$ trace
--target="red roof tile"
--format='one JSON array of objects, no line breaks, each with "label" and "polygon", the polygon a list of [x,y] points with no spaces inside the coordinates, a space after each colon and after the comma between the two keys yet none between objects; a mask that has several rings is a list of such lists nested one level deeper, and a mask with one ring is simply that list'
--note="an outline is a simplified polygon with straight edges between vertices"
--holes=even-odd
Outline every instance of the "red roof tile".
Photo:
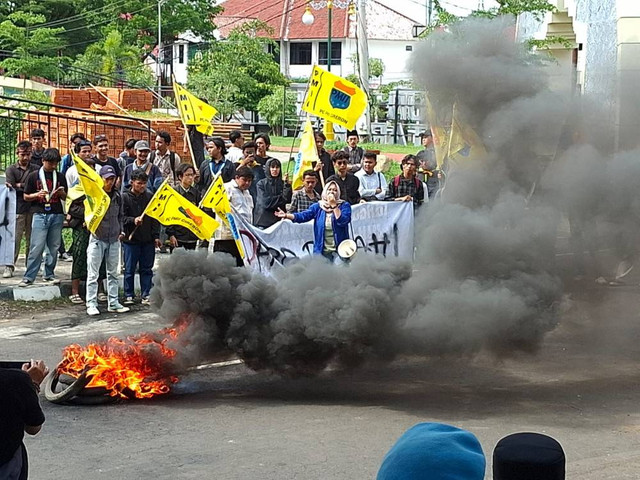
[{"label": "red roof tile", "polygon": [[[302,24],[302,18],[307,2],[303,0],[228,0],[221,4],[224,9],[223,14],[215,18],[215,22],[223,37],[227,36],[230,30],[248,21],[256,19],[264,21],[273,29],[273,35],[267,35],[276,40],[285,39],[289,40],[316,39],[322,39],[326,37],[328,32],[328,9],[311,10],[315,18],[314,23],[309,26]],[[332,38],[346,38],[348,34],[348,10],[334,7],[332,17]]]}]

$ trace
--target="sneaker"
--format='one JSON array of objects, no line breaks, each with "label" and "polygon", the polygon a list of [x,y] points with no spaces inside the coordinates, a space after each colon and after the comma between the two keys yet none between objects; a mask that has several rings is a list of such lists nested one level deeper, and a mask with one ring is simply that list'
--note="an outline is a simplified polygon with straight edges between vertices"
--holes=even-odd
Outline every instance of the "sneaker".
[{"label": "sneaker", "polygon": [[56,285],[60,284],[60,279],[54,277],[50,277],[48,278],[44,278],[43,281],[51,285]]},{"label": "sneaker", "polygon": [[13,277],[13,268],[9,266],[6,266],[3,273],[3,278],[9,278]]},{"label": "sneaker", "polygon": [[88,306],[87,309],[87,314],[90,316],[96,316],[100,314],[100,312],[98,308],[94,306]]},{"label": "sneaker", "polygon": [[127,297],[126,297],[123,303],[125,304],[123,305],[133,305],[134,303],[134,298],[130,296],[129,296]]},{"label": "sneaker", "polygon": [[68,262],[72,262],[73,260],[72,256],[66,252],[59,256],[59,258],[63,261]]},{"label": "sneaker", "polygon": [[28,279],[23,279],[18,285],[18,287],[25,287],[29,286],[33,284],[33,281]]},{"label": "sneaker", "polygon": [[119,304],[116,304],[116,305],[112,307],[108,307],[108,312],[115,313],[125,313],[130,311],[130,308],[128,307],[123,306]]},{"label": "sneaker", "polygon": [[98,293],[97,298],[98,302],[102,303],[106,303],[108,301],[108,297],[107,294],[100,292],[102,293]]},{"label": "sneaker", "polygon": [[150,301],[149,297],[142,297],[141,300],[141,304],[144,305],[150,305]]}]

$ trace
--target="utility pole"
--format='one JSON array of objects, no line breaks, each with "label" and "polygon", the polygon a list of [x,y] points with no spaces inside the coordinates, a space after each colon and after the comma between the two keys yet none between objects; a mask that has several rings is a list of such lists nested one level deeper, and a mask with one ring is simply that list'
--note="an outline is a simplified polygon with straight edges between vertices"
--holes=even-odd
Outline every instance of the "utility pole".
[{"label": "utility pole", "polygon": [[162,96],[162,64],[161,64],[163,56],[161,34],[162,36],[161,19],[161,10],[162,0],[158,0],[157,7],[158,29],[158,39],[157,43],[158,47],[157,64],[158,98],[159,96],[158,104],[159,108]]},{"label": "utility pole", "polygon": [[426,26],[428,27],[431,25],[433,8],[433,0],[428,0],[427,4],[426,2],[427,9]]}]

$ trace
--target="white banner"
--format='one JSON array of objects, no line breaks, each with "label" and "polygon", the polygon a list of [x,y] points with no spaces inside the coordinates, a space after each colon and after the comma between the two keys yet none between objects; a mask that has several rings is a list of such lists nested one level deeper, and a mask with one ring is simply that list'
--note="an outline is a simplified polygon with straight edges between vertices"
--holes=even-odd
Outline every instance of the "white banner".
[{"label": "white banner", "polygon": [[9,266],[13,266],[15,245],[16,201],[16,194],[15,190],[10,190],[4,185],[0,185],[0,265]]},{"label": "white banner", "polygon": [[[414,213],[412,202],[371,202],[352,206],[352,219],[349,235],[357,244],[358,250],[391,257],[402,257],[410,259],[413,257]],[[288,220],[280,221],[267,229],[261,230],[248,224],[239,215],[234,215],[239,228],[246,254],[245,262],[255,269],[265,273],[275,266],[284,264],[295,259],[313,254],[314,235],[313,230],[313,220],[303,224],[296,224]]]}]

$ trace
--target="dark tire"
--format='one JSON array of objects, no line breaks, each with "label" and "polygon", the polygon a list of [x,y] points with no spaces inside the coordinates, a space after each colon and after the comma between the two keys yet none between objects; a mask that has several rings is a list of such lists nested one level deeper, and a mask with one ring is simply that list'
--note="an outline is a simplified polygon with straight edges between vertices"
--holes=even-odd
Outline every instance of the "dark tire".
[{"label": "dark tire", "polygon": [[[84,397],[85,396],[94,396],[109,395],[109,391],[104,387],[86,387],[78,393],[78,396]],[[73,384],[77,380],[76,378],[66,374],[60,374],[59,379],[59,384],[63,384],[69,386]]]},{"label": "dark tire", "polygon": [[73,398],[66,402],[67,404],[85,406],[104,405],[118,403],[122,400],[118,397],[109,396],[107,393],[107,395],[97,396],[87,396],[79,395]]},{"label": "dark tire", "polygon": [[84,372],[70,385],[66,386],[58,393],[57,388],[60,382],[59,381],[60,374],[57,366],[52,373],[46,377],[44,388],[44,395],[47,400],[55,404],[63,404],[68,402],[69,400],[78,395],[90,381],[91,377]]}]

